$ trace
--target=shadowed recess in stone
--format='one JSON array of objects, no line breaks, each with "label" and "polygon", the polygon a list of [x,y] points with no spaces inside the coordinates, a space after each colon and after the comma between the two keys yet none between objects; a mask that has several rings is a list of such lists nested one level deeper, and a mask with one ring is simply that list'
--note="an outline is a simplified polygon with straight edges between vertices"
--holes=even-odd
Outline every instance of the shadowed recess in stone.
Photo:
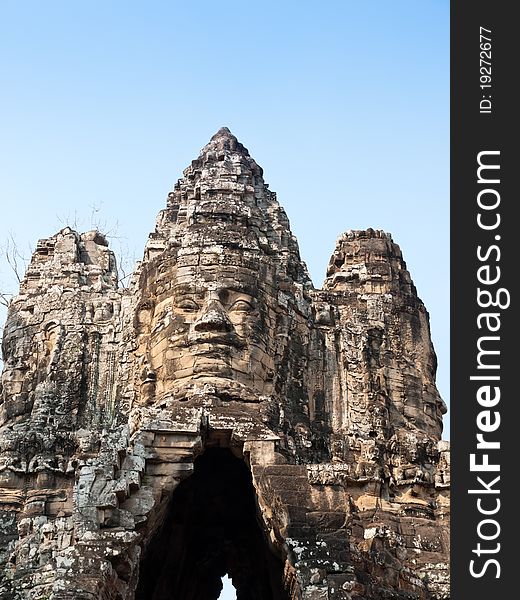
[{"label": "shadowed recess in stone", "polygon": [[142,562],[140,579],[135,600],[167,600],[178,598],[185,600],[200,599],[217,600],[222,588],[222,576],[228,573],[237,591],[237,600],[284,600],[289,598],[283,589],[283,561],[269,548],[266,534],[262,531],[250,472],[243,460],[235,457],[229,449],[210,448],[195,460],[194,473],[179,485],[172,496],[168,514],[161,529],[151,542]]}]

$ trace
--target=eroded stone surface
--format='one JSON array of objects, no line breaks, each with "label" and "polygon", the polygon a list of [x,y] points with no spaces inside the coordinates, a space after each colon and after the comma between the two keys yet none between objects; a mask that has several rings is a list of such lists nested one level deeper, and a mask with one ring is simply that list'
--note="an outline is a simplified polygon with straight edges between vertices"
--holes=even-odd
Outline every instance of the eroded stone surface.
[{"label": "eroded stone surface", "polygon": [[[398,247],[387,233],[372,230],[347,232],[338,240],[322,290],[314,290],[283,209],[263,181],[262,170],[232,134],[224,127],[210,140],[168,196],[129,289],[118,289],[115,259],[103,236],[95,231],[80,235],[68,228],[39,243],[18,294],[11,304],[4,334],[0,421],[0,521],[1,599],[141,599],[217,597],[222,574],[229,572],[241,598],[445,599],[449,597],[449,446],[440,440],[444,407],[435,385],[436,361],[430,338],[427,312],[417,294]],[[197,523],[181,528],[178,514],[197,519],[188,502],[205,451],[215,451],[226,448],[247,464],[265,539],[264,550],[218,528],[199,541],[182,539]],[[263,571],[240,559],[240,549],[268,562],[271,590],[246,585]],[[152,558],[165,555],[161,584],[143,583]],[[211,497],[216,522],[228,520],[224,490]],[[183,544],[198,551],[186,554]],[[237,505],[237,515],[249,513]]]}]

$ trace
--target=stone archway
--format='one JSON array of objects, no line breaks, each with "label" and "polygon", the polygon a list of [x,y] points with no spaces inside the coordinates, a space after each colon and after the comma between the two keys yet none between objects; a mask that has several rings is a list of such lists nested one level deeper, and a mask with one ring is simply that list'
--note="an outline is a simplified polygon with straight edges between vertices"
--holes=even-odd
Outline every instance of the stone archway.
[{"label": "stone archway", "polygon": [[227,572],[237,590],[237,600],[287,600],[288,596],[283,587],[283,560],[275,555],[262,528],[250,472],[244,461],[236,456],[227,448],[209,447],[195,461],[193,474],[178,485],[172,496],[169,510],[163,525],[148,545],[141,564],[135,600],[217,600],[222,587],[221,579]]}]

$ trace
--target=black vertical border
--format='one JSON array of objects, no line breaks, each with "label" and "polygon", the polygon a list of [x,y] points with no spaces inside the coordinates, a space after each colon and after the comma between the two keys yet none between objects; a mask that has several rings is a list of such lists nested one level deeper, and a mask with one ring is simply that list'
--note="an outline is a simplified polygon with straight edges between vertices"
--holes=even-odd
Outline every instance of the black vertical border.
[{"label": "black vertical border", "polygon": [[[520,517],[514,509],[520,477],[520,377],[516,383],[515,371],[520,374],[520,353],[516,347],[520,331],[520,318],[514,282],[520,271],[516,238],[520,239],[520,229],[515,220],[516,206],[520,206],[520,164],[518,114],[520,103],[520,84],[520,26],[512,14],[516,3],[506,0],[452,0],[451,5],[451,361],[452,534],[451,539],[452,599],[497,599],[518,597],[520,585],[515,575],[520,573],[520,567],[512,567],[513,561],[517,562],[514,542],[520,530]],[[468,378],[479,373],[476,368],[478,330],[477,319],[479,312],[487,312],[477,306],[477,270],[483,263],[477,259],[477,246],[489,247],[496,234],[500,235],[500,262],[488,261],[502,270],[499,286],[511,292],[511,306],[501,311],[500,348],[501,400],[499,406],[501,424],[498,432],[489,437],[501,442],[501,450],[489,451],[490,461],[500,463],[500,511],[494,516],[501,526],[500,536],[494,541],[479,540],[476,529],[480,520],[487,518],[477,510],[477,495],[468,494],[468,490],[479,487],[475,478],[479,475],[489,481],[490,475],[470,472],[469,455],[476,452],[477,416],[481,409],[476,400],[477,384]],[[483,188],[477,184],[477,154],[489,150],[500,150],[500,184],[494,187],[500,192],[500,228],[492,232],[481,231],[477,224],[477,194]],[[480,114],[479,105],[485,90],[480,89],[480,26],[492,30],[492,114]],[[470,575],[469,564],[472,559],[478,559],[477,570],[482,569],[487,556],[500,562],[500,577],[496,578],[497,568],[490,565],[481,578]],[[473,552],[479,541],[485,549],[500,543],[500,552],[479,557]],[[492,495],[482,496],[484,502]]]}]

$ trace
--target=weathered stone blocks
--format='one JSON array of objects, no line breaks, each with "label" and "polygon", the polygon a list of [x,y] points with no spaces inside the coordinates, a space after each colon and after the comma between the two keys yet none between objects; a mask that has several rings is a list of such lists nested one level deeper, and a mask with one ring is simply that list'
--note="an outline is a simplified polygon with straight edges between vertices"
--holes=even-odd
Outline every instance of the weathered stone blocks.
[{"label": "weathered stone blocks", "polygon": [[449,597],[449,444],[440,441],[444,406],[435,386],[436,359],[430,339],[428,315],[417,294],[398,245],[383,231],[349,231],[339,238],[321,291],[313,288],[285,213],[262,179],[262,171],[241,143],[225,127],[216,133],[171,191],[128,289],[119,288],[115,258],[100,232],[77,233],[67,228],[38,244],[17,297],[11,302],[3,340],[4,367],[0,398],[0,600],[57,599],[120,600],[218,598],[223,573],[230,573],[240,599],[444,599]]}]

